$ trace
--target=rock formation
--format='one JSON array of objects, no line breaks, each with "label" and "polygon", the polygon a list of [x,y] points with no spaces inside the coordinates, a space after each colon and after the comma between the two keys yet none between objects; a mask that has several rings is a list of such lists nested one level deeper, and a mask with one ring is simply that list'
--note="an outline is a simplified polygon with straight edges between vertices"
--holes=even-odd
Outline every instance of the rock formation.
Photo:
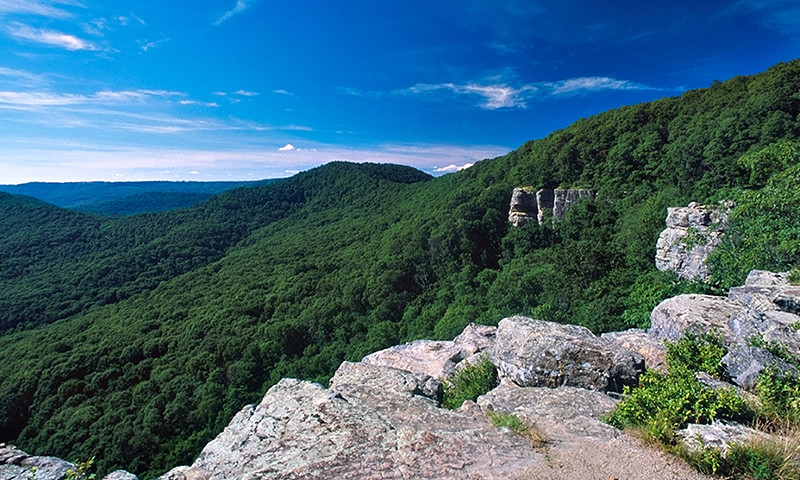
[{"label": "rock formation", "polygon": [[699,280],[704,281],[709,278],[709,271],[705,262],[712,251],[720,244],[722,235],[727,228],[727,221],[730,205],[724,204],[717,207],[709,207],[692,202],[686,207],[678,207],[668,208],[666,220],[666,229],[660,233],[657,243],[655,260],[657,269],[662,271],[669,270],[676,272],[679,277],[691,280]]},{"label": "rock formation", "polygon": [[542,189],[535,192],[531,187],[518,187],[513,190],[509,212],[509,220],[515,227],[536,219],[540,225],[544,222],[545,212],[550,211],[553,217],[560,220],[564,218],[568,209],[582,198],[594,198],[595,191],[587,189]]}]

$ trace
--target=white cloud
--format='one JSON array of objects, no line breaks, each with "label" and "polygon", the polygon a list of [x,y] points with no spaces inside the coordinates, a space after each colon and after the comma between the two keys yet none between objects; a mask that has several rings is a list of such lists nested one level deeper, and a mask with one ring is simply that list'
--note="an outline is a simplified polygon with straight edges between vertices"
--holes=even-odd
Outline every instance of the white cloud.
[{"label": "white cloud", "polygon": [[141,47],[142,51],[146,52],[152,49],[159,47],[165,43],[169,41],[169,39],[162,39],[160,40],[144,42],[140,42]]},{"label": "white cloud", "polygon": [[187,100],[182,100],[178,103],[185,106],[192,105],[208,107],[219,107],[219,104],[215,102],[205,102],[193,100],[191,100],[185,99]]},{"label": "white cloud", "polygon": [[213,25],[219,26],[226,21],[236,15],[243,12],[251,7],[256,2],[253,0],[237,0],[236,5],[230,10],[225,13],[214,22],[213,21]]},{"label": "white cloud", "polygon": [[295,94],[291,92],[284,89],[276,89],[271,91],[273,92],[271,93],[282,95],[291,96],[295,96]]},{"label": "white cloud", "polygon": [[625,80],[620,80],[608,77],[578,77],[552,83],[552,95],[574,94],[586,92],[594,92],[608,90],[661,90],[656,88]]},{"label": "white cloud", "polygon": [[21,107],[55,106],[88,104],[122,104],[134,102],[142,102],[154,97],[185,96],[185,93],[172,91],[139,89],[140,90],[130,90],[112,91],[106,90],[97,92],[91,95],[44,92],[30,92],[0,91],[0,107]]},{"label": "white cloud", "polygon": [[290,143],[288,143],[282,147],[279,148],[278,151],[290,151],[295,150],[295,146]]},{"label": "white cloud", "polygon": [[438,173],[449,173],[464,170],[472,167],[475,163],[467,163],[460,166],[453,164],[443,167],[437,167],[433,169],[433,172]]},{"label": "white cloud", "polygon": [[458,95],[472,96],[481,99],[477,106],[485,109],[494,110],[504,108],[526,108],[528,99],[536,93],[537,89],[534,85],[525,85],[521,87],[514,87],[501,83],[480,84],[476,83],[459,84],[451,83],[444,83],[440,84],[418,84],[396,93],[416,95],[432,93],[443,90]]},{"label": "white cloud", "polygon": [[0,0],[0,13],[23,14],[28,14],[44,16],[50,18],[70,18],[72,14],[62,9],[56,7],[51,3],[64,3],[62,2],[45,2],[34,0]]},{"label": "white cloud", "polygon": [[60,47],[72,51],[84,50],[93,51],[97,51],[101,48],[90,41],[82,39],[73,35],[53,30],[38,29],[16,22],[7,28],[7,32],[14,37],[56,47]]},{"label": "white cloud", "polygon": [[260,93],[241,89],[234,92],[233,93],[233,94],[243,96],[251,97],[260,95]]},{"label": "white cloud", "polygon": [[461,84],[455,83],[447,83],[433,84],[421,83],[405,89],[392,92],[396,94],[407,95],[431,96],[443,91],[452,95],[478,98],[476,106],[483,109],[490,110],[518,108],[525,109],[531,100],[566,95],[574,95],[611,90],[663,90],[627,80],[620,80],[609,77],[577,77],[554,82],[538,82],[515,86],[508,83],[488,81],[484,83],[474,82]]}]

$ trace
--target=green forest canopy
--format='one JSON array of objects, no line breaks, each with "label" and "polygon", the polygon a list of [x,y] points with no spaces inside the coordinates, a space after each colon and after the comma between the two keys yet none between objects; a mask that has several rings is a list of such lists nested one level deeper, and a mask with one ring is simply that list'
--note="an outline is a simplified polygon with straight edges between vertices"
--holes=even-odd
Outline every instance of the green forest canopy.
[{"label": "green forest canopy", "polygon": [[[268,387],[287,376],[325,382],[342,360],[358,360],[366,353],[414,338],[450,338],[472,321],[495,325],[504,315],[519,314],[584,325],[597,332],[647,325],[649,310],[664,297],[685,291],[720,288],[739,282],[750,268],[788,268],[797,264],[800,212],[798,144],[800,125],[800,61],[792,61],[755,76],[739,77],[676,97],[604,112],[525,145],[504,157],[482,161],[468,170],[434,179],[411,168],[388,165],[333,163],[274,183],[231,190],[187,209],[117,218],[73,212],[20,196],[0,194],[0,401],[0,441],[9,441],[30,452],[79,459],[95,457],[102,472],[121,467],[150,478],[176,465],[189,463],[244,404],[257,401]],[[735,199],[730,243],[717,254],[712,287],[688,284],[653,268],[654,246],[668,206]],[[506,218],[512,188],[519,185],[592,187],[598,195],[573,207],[564,221],[511,228]]]}]

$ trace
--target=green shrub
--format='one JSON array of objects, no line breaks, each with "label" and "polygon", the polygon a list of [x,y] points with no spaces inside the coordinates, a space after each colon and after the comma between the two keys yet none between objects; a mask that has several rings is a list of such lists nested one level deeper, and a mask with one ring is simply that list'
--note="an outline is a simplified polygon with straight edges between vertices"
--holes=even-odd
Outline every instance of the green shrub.
[{"label": "green shrub", "polygon": [[763,480],[800,480],[800,467],[795,458],[799,446],[796,440],[755,439],[743,444],[732,444],[725,456],[719,448],[710,448],[699,451],[678,450],[679,455],[700,472],[708,474],[714,474],[728,478]]},{"label": "green shrub", "polygon": [[639,386],[633,389],[626,387],[624,391],[625,397],[610,414],[605,417],[606,421],[620,428],[641,428],[646,436],[666,445],[674,444],[674,432],[689,423],[709,423],[715,419],[739,420],[749,418],[753,415],[747,403],[731,389],[712,389],[700,383],[696,378],[695,373],[701,370],[719,377],[723,372],[720,361],[726,352],[720,336],[716,334],[687,335],[675,343],[667,345],[668,371],[667,375],[649,369],[640,378]]},{"label": "green shrub", "polygon": [[493,389],[497,385],[498,381],[497,372],[495,367],[486,356],[482,356],[475,364],[467,365],[452,377],[448,378],[442,379],[443,389],[443,393],[442,406],[449,409],[457,409],[467,400],[475,401],[477,397],[486,393]]},{"label": "green shrub", "polygon": [[781,374],[775,367],[769,367],[757,377],[755,391],[759,398],[758,415],[768,421],[775,420],[787,421],[794,424],[800,424],[800,378],[795,374]]},{"label": "green shrub", "polygon": [[681,370],[686,370],[692,372],[705,372],[717,378],[724,376],[724,370],[721,361],[727,352],[721,335],[717,332],[698,334],[687,333],[676,342],[667,344],[667,361],[670,372]]}]

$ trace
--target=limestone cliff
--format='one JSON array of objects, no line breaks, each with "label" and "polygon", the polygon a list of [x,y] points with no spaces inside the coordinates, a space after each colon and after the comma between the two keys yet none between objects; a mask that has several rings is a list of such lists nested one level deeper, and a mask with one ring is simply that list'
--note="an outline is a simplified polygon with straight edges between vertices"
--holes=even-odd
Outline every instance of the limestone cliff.
[{"label": "limestone cliff", "polygon": [[595,196],[595,191],[587,189],[541,189],[534,192],[533,187],[518,187],[513,190],[509,211],[509,220],[515,227],[536,219],[539,224],[543,223],[547,212],[551,213],[553,217],[560,220],[564,218],[569,208],[581,199]]},{"label": "limestone cliff", "polygon": [[725,204],[714,206],[705,206],[692,202],[686,207],[676,207],[668,209],[666,220],[666,229],[661,232],[657,242],[655,260],[656,266],[660,271],[670,270],[676,272],[678,276],[685,279],[705,281],[709,278],[710,274],[706,261],[711,252],[721,243],[722,236],[727,228],[727,222],[730,206]]}]

